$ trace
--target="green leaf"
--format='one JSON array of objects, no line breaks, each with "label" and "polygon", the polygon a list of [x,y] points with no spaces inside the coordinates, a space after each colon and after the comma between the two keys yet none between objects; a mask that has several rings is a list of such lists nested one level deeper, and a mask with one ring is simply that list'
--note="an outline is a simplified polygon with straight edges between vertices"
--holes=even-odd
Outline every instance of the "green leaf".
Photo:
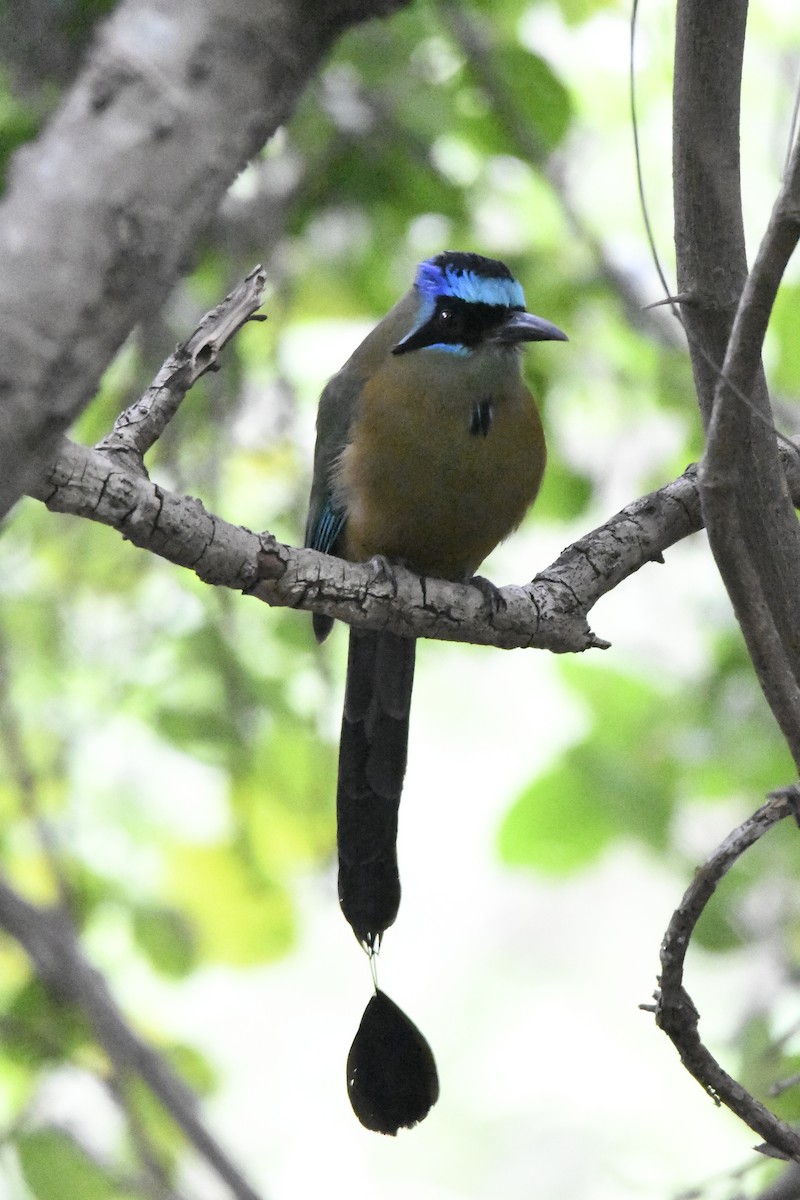
[{"label": "green leaf", "polygon": [[233,782],[232,801],[243,823],[255,859],[266,873],[281,876],[298,863],[318,862],[333,852],[335,837],[335,749],[315,732],[295,719],[294,723],[282,720],[271,734],[260,739],[250,769]]},{"label": "green leaf", "polygon": [[536,501],[534,520],[544,519],[566,521],[576,520],[584,514],[592,498],[593,490],[591,481],[585,476],[571,469],[562,458],[548,453],[548,462],[541,489]]},{"label": "green leaf", "polygon": [[38,979],[30,979],[18,991],[3,1013],[3,1020],[0,1024],[0,1042],[4,1057],[25,1065],[37,1067],[50,1062],[68,1059],[93,1040],[85,1018],[75,1007],[56,1001]]},{"label": "green leaf", "polygon": [[565,662],[563,669],[594,714],[593,728],[582,742],[568,750],[557,767],[532,783],[515,802],[500,828],[499,849],[506,862],[528,865],[545,872],[563,874],[583,867],[594,861],[615,836],[637,837],[659,851],[665,849],[677,790],[678,772],[672,747],[666,694],[644,681],[596,666],[588,668]]},{"label": "green leaf", "polygon": [[175,1069],[182,1077],[193,1091],[201,1095],[208,1095],[213,1091],[217,1083],[216,1074],[207,1059],[197,1050],[193,1047],[185,1044],[173,1044],[166,1049],[166,1055]]},{"label": "green leaf", "polygon": [[[121,1083],[125,1106],[145,1135],[148,1142],[157,1156],[161,1170],[172,1180],[182,1150],[185,1146],[184,1134],[171,1115],[138,1076],[127,1072]],[[194,1048],[181,1044],[159,1044],[157,1048],[192,1090],[202,1096],[209,1094],[216,1085],[216,1077],[207,1060]]]},{"label": "green leaf", "polygon": [[[145,1135],[157,1158],[161,1169],[170,1180],[174,1175],[176,1165],[181,1150],[185,1144],[184,1136],[178,1125],[149,1088],[137,1075],[128,1072],[120,1084],[124,1099],[125,1107]],[[158,1049],[163,1052],[163,1046]]]},{"label": "green leaf", "polygon": [[197,949],[191,928],[184,914],[174,909],[155,905],[137,907],[133,914],[133,932],[135,940],[154,968],[162,974],[175,979],[184,977],[194,969],[198,960]]},{"label": "green leaf", "polygon": [[17,147],[34,137],[38,131],[40,119],[32,109],[26,107],[11,94],[9,83],[4,72],[0,72],[0,185],[4,180],[6,164]]},{"label": "green leaf", "polygon": [[616,834],[616,826],[598,804],[592,802],[587,794],[585,772],[573,761],[567,761],[563,765],[539,779],[521,794],[504,819],[499,836],[499,847],[502,858],[511,865],[525,865],[552,875],[567,874],[587,866],[596,859]]},{"label": "green leaf", "polygon": [[497,68],[516,105],[519,120],[529,122],[541,141],[544,152],[550,152],[556,148],[566,133],[572,116],[572,105],[569,92],[550,66],[544,59],[518,45],[508,45],[497,56]]},{"label": "green leaf", "polygon": [[771,350],[778,350],[772,370],[775,386],[795,396],[800,390],[800,341],[797,337],[797,314],[800,303],[800,284],[789,284],[783,283],[779,291],[771,313],[768,337],[768,344]]},{"label": "green leaf", "polygon": [[16,1143],[20,1166],[26,1182],[36,1200],[130,1200],[136,1199],[127,1189],[121,1190],[103,1169],[89,1158],[73,1138],[57,1129],[45,1128],[17,1136]]},{"label": "green leaf", "polygon": [[568,23],[574,25],[582,23],[599,11],[603,9],[611,7],[613,0],[559,0],[559,11]]},{"label": "green leaf", "polygon": [[286,890],[273,881],[265,877],[231,846],[185,846],[177,848],[170,857],[168,890],[175,903],[184,910],[191,921],[199,952],[202,957],[236,966],[245,966],[263,962],[281,955],[290,948],[295,934],[293,909]]},{"label": "green leaf", "polygon": [[774,1036],[766,1014],[759,1012],[751,1019],[737,1038],[737,1045],[742,1048],[741,1065],[738,1074],[744,1085],[783,1120],[795,1124],[800,1116],[800,1087],[796,1084],[781,1091],[778,1096],[771,1095],[773,1086],[800,1074],[800,1054],[785,1052],[785,1039]]}]

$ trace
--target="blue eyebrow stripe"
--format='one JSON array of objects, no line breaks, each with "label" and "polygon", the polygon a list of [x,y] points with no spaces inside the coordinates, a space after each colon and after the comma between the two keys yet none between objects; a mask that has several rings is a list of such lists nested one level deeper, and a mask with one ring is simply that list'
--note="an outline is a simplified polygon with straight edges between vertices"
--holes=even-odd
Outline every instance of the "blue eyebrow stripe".
[{"label": "blue eyebrow stripe", "polygon": [[450,295],[468,302],[476,302],[511,308],[525,309],[524,291],[518,281],[512,278],[489,277],[467,270],[455,270],[449,266],[441,266],[433,260],[426,260],[418,266],[415,285],[420,292],[432,305],[437,297]]}]

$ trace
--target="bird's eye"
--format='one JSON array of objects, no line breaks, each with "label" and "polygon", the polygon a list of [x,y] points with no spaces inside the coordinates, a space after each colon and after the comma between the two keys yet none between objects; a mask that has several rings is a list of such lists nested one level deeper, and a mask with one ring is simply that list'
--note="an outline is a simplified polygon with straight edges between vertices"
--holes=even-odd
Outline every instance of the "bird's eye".
[{"label": "bird's eye", "polygon": [[455,315],[453,310],[445,308],[440,310],[438,317],[440,325],[447,327],[453,324]]}]

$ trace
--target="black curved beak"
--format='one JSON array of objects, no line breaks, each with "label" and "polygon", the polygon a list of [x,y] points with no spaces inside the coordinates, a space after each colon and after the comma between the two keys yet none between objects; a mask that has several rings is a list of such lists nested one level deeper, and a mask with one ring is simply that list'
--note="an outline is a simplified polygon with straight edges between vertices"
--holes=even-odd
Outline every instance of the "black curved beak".
[{"label": "black curved beak", "polygon": [[530,313],[523,311],[513,311],[503,322],[493,334],[493,340],[511,345],[523,342],[540,341],[569,341],[567,335],[560,329],[549,321]]}]

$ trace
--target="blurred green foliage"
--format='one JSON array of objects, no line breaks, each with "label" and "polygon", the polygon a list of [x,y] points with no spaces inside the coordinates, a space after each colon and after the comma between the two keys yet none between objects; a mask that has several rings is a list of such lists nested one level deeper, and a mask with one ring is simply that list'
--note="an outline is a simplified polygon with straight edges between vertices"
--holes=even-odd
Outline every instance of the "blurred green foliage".
[{"label": "blurred green foliage", "polygon": [[617,839],[639,839],[660,857],[676,853],[672,837],[673,821],[685,805],[729,800],[736,796],[760,798],[780,781],[793,778],[791,756],[752,684],[744,649],[738,639],[721,639],[706,676],[687,687],[685,680],[664,682],[577,660],[563,663],[562,676],[588,709],[590,732],[563,754],[554,768],[533,781],[512,805],[500,830],[500,851],[508,863],[526,864],[549,873],[564,874],[591,864]]},{"label": "blurred green foliage", "polygon": [[[634,198],[623,203],[612,184],[583,204],[568,178],[586,167],[585,144],[599,134],[585,115],[601,93],[607,120],[626,126],[625,99],[577,71],[567,79],[526,33],[541,7],[526,0],[438,0],[353,31],[341,42],[288,125],[236,184],[172,302],[131,337],[73,435],[94,442],[148,382],[162,359],[258,258],[268,265],[268,325],[247,328],[225,355],[223,371],[197,385],[149,459],[155,479],[195,494],[224,517],[297,541],[302,537],[315,397],[363,326],[384,313],[407,286],[415,261],[444,247],[471,248],[506,258],[526,287],[530,306],[570,332],[571,356],[541,355],[527,370],[544,403],[551,460],[536,516],[566,542],[627,500],[667,479],[700,452],[688,365],[664,314],[643,318],[638,306],[654,299],[644,244],[626,270]],[[35,900],[53,901],[58,887],[40,823],[52,829],[75,920],[112,977],[122,955],[142,976],[175,987],[202,970],[253,968],[289,951],[298,935],[297,880],[310,871],[330,873],[334,850],[334,742],[341,646],[319,658],[306,618],[214,592],[90,522],[54,516],[26,501],[5,532],[0,599],[0,743],[0,854],[6,875]],[[768,790],[792,778],[792,766],[755,687],[740,641],[730,627],[709,634],[692,676],[563,660],[562,678],[585,712],[587,731],[513,801],[498,834],[505,863],[555,877],[586,869],[613,846],[631,839],[689,871],[694,860],[681,841],[681,813],[719,804],[745,816]],[[149,1145],[167,1182],[175,1178],[182,1140],[150,1093],[136,1079],[115,1080],[83,1017],[49,997],[18,950],[0,950],[0,1121],[30,1196],[38,1200],[134,1200],[148,1194],[131,1129]],[[30,8],[45,38],[0,38],[0,180],[15,149],[34,135],[71,75],[97,17],[112,6],[95,0],[41,1]],[[36,1099],[51,1074],[66,1064],[112,1085],[131,1120],[101,1159],[40,1113]],[[747,920],[748,898],[765,883],[763,859],[739,865],[698,929],[703,948],[714,953],[746,950],[763,931]],[[763,1012],[741,1038],[746,1076],[765,1088],[798,1066]],[[795,283],[779,299],[770,344],[777,386],[789,401],[800,389]],[[213,1089],[216,1074],[194,1048],[162,1039],[160,1046],[194,1088]],[[613,2],[561,0],[557,11],[576,36]],[[772,885],[788,888],[794,867],[792,839],[782,830],[771,840]],[[780,936],[788,975],[800,965],[800,907],[787,905]],[[796,1092],[779,1101],[785,1119],[798,1118]],[[615,495],[608,479],[622,464],[626,495]],[[8,30],[15,5],[4,5],[0,30]]]},{"label": "blurred green foliage", "polygon": [[136,1200],[136,1192],[117,1185],[102,1165],[94,1162],[69,1134],[53,1129],[42,1129],[21,1134],[17,1140],[20,1165],[26,1182],[36,1200],[63,1200],[64,1196],[79,1196],[84,1200]]}]

